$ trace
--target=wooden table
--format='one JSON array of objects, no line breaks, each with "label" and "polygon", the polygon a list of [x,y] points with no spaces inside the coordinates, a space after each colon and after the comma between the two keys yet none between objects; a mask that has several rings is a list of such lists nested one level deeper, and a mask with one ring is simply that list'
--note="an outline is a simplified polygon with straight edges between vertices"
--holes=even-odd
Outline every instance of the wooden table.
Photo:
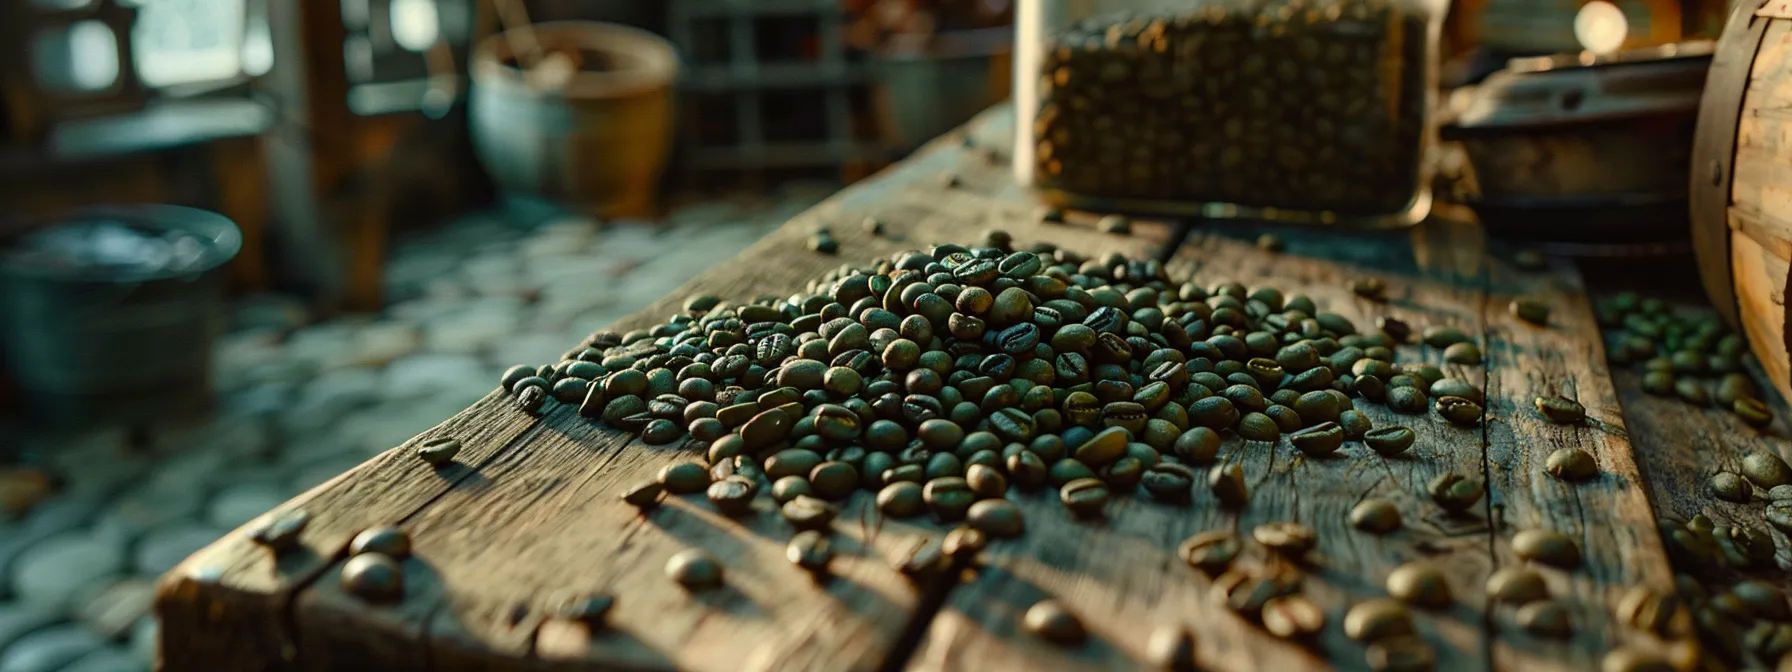
[{"label": "wooden table", "polygon": [[[1447,365],[1433,348],[1401,348],[1401,361],[1431,361],[1487,390],[1487,420],[1477,428],[1452,427],[1433,416],[1394,416],[1378,403],[1358,406],[1377,423],[1414,426],[1421,440],[1407,456],[1385,459],[1352,442],[1334,459],[1308,459],[1288,446],[1228,440],[1220,455],[1243,468],[1255,496],[1242,513],[1225,513],[1204,496],[1185,508],[1119,498],[1103,524],[1073,519],[1052,495],[1019,494],[1029,534],[992,544],[970,569],[945,581],[914,583],[892,568],[892,560],[948,529],[934,523],[885,519],[862,491],[849,500],[836,524],[835,579],[818,583],[782,557],[792,531],[765,497],[744,520],[720,518],[701,498],[678,498],[644,514],[618,500],[618,494],[688,453],[646,445],[559,407],[541,417],[525,415],[499,391],[420,436],[280,507],[313,515],[300,552],[275,557],[236,533],[193,556],[165,578],[158,602],[164,669],[646,669],[739,670],[842,669],[999,670],[1122,669],[1139,666],[1154,627],[1179,622],[1196,632],[1202,667],[1223,670],[1367,669],[1363,647],[1341,632],[1345,608],[1379,594],[1386,574],[1401,562],[1428,558],[1448,571],[1456,603],[1418,618],[1421,635],[1438,649],[1438,669],[1588,670],[1618,644],[1689,654],[1697,644],[1644,638],[1615,625],[1612,612],[1622,592],[1638,584],[1673,591],[1675,574],[1655,529],[1656,515],[1698,513],[1764,530],[1759,508],[1710,500],[1702,486],[1713,468],[1734,468],[1748,449],[1788,452],[1781,426],[1762,436],[1725,414],[1643,395],[1636,374],[1608,371],[1588,298],[1615,290],[1587,287],[1578,268],[1559,259],[1543,271],[1519,272],[1469,223],[1441,216],[1409,231],[1357,235],[1288,230],[1286,253],[1263,252],[1249,242],[1260,226],[1188,231],[1140,222],[1130,236],[1097,232],[1090,216],[1050,225],[1009,177],[1005,151],[1010,126],[997,110],[967,127],[975,142],[945,137],[891,170],[848,189],[614,328],[641,329],[672,315],[690,292],[737,298],[789,294],[836,267],[942,241],[975,242],[988,227],[1092,254],[1111,252],[1161,257],[1177,276],[1271,284],[1366,325],[1385,314],[1419,326],[1447,323],[1479,336],[1487,356],[1482,366]],[[1209,579],[1179,561],[1174,548],[1192,533],[1296,520],[1317,528],[1319,560],[1304,589],[1328,614],[1325,632],[1306,646],[1279,641],[1213,602]],[[1517,562],[1509,541],[1514,531],[1536,527],[1558,530],[1578,540],[1587,558],[1579,571],[1546,571],[1552,591],[1574,607],[1576,635],[1563,641],[1542,640],[1515,627],[1512,608],[1489,605],[1481,588],[1490,572]],[[412,535],[417,554],[405,562],[407,593],[397,605],[371,606],[341,592],[338,575],[351,535],[377,525],[399,525]],[[1089,643],[1068,651],[1019,632],[1019,614],[1048,595],[1076,610],[1092,630]],[[728,563],[727,589],[689,595],[662,575],[667,557],[692,545],[710,550]],[[1486,477],[1489,494],[1471,515],[1445,516],[1421,495],[1429,478],[1447,471]],[[597,631],[553,617],[549,607],[568,590],[615,594],[610,630]],[[1407,516],[1404,529],[1382,538],[1348,529],[1348,509],[1369,495],[1393,500]],[[1543,458],[1565,445],[1596,455],[1601,474],[1592,482],[1569,486],[1542,473]],[[1530,408],[1533,397],[1557,393],[1581,400],[1591,421],[1585,426],[1548,425]],[[462,464],[438,473],[409,455],[415,444],[438,436],[463,440]],[[1538,296],[1555,307],[1547,329],[1520,323],[1506,309],[1516,296]],[[1388,302],[1366,302],[1349,292],[1350,281],[1366,275],[1388,280]],[[841,242],[839,257],[810,253],[803,241],[824,224]],[[868,215],[883,219],[891,232],[876,238],[857,226]],[[1775,531],[1783,565],[1787,540]]]}]

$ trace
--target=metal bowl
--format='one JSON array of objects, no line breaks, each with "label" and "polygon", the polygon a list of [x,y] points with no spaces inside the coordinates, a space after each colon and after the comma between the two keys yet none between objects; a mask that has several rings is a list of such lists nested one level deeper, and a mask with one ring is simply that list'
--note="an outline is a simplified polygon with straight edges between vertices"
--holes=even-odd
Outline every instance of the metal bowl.
[{"label": "metal bowl", "polygon": [[1704,82],[1713,49],[1711,42],[1692,42],[1599,56],[1583,53],[1516,59],[1466,95],[1466,105],[1440,129],[1443,138],[1463,145],[1472,175],[1466,199],[1492,233],[1555,247],[1564,253],[1593,255],[1647,251],[1685,250],[1688,238],[1687,189],[1693,133]]}]

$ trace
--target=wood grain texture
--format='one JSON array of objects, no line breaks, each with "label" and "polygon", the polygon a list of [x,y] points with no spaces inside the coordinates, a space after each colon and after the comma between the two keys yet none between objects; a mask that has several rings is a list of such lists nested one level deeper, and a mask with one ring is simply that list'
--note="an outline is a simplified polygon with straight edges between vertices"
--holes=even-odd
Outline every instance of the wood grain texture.
[{"label": "wood grain texture", "polygon": [[[1221,511],[1203,485],[1190,507],[1164,506],[1140,498],[1117,498],[1105,523],[1077,521],[1051,496],[1023,499],[1030,532],[1024,539],[995,543],[978,578],[952,592],[911,665],[919,669],[1119,669],[1145,666],[1145,644],[1156,626],[1178,623],[1196,632],[1200,666],[1216,670],[1367,669],[1362,646],[1342,634],[1343,613],[1358,600],[1381,594],[1386,574],[1404,561],[1428,559],[1449,571],[1461,605],[1419,619],[1422,634],[1439,648],[1439,669],[1485,668],[1486,653],[1477,592],[1489,565],[1484,519],[1445,516],[1423,496],[1426,481],[1442,471],[1480,472],[1479,432],[1452,427],[1432,416],[1402,416],[1364,400],[1356,406],[1379,426],[1406,425],[1421,433],[1415,448],[1402,457],[1384,458],[1353,441],[1332,458],[1310,459],[1287,445],[1227,439],[1221,460],[1240,463],[1250,484],[1252,502],[1239,514]],[[1209,234],[1190,241],[1171,264],[1173,277],[1192,276],[1204,286],[1231,280],[1310,296],[1322,310],[1337,312],[1366,330],[1383,314],[1417,325],[1444,324],[1477,331],[1482,291],[1475,279],[1480,257],[1478,230],[1437,222],[1409,234],[1358,235],[1286,231],[1290,252],[1271,255],[1232,238]],[[1299,521],[1318,531],[1318,559],[1302,590],[1327,612],[1328,626],[1311,648],[1277,640],[1215,601],[1209,579],[1176,558],[1176,545],[1195,533],[1224,527],[1248,539],[1253,527],[1271,521]],[[1079,613],[1096,637],[1088,645],[1069,652],[1016,631],[1025,608],[1049,596]],[[1387,498],[1403,511],[1405,527],[1384,537],[1358,532],[1346,521],[1350,508],[1367,497]],[[1387,279],[1389,302],[1376,304],[1350,292],[1352,279],[1371,276]],[[1400,349],[1401,361],[1442,363],[1440,352],[1418,346]],[[1266,561],[1261,548],[1249,541],[1241,567],[1263,567]],[[1481,367],[1447,366],[1449,374],[1480,384]]]},{"label": "wood grain texture", "polygon": [[1792,269],[1787,259],[1766,248],[1757,239],[1737,234],[1731,244],[1731,270],[1735,279],[1737,300],[1741,309],[1740,326],[1757,358],[1765,369],[1771,383],[1784,397],[1792,388],[1792,360],[1786,347],[1786,294],[1788,281],[1792,279]]},{"label": "wood grain texture", "polygon": [[[401,447],[280,507],[304,508],[314,515],[304,541],[312,551],[275,576],[266,553],[235,534],[200,552],[167,578],[158,610],[180,623],[164,633],[165,669],[239,669],[267,666],[331,669],[371,665],[380,669],[669,668],[692,669],[878,667],[912,624],[921,595],[884,562],[926,529],[880,522],[863,500],[849,501],[838,527],[859,527],[839,540],[841,580],[794,595],[779,582],[804,578],[781,557],[789,529],[775,514],[763,512],[746,526],[718,518],[705,501],[675,502],[644,518],[614,496],[684,454],[629,444],[629,437],[556,410],[537,423],[495,394],[418,439],[482,427],[487,434],[463,438],[465,467],[433,481],[414,482],[420,464]],[[650,326],[679,311],[686,296],[703,293],[731,299],[789,295],[847,260],[856,263],[941,242],[975,243],[990,228],[1005,229],[1021,243],[1045,241],[1085,254],[1155,255],[1172,239],[1168,225],[1138,221],[1131,236],[1097,233],[1090,215],[1073,215],[1069,224],[1041,224],[1038,210],[1007,177],[1006,164],[955,136],[938,140],[913,158],[835,196],[673,293],[610,327],[623,331]],[[411,589],[397,605],[368,607],[339,588],[341,553],[352,534],[374,525],[400,525],[417,535],[418,556],[405,564]],[[719,595],[686,597],[662,575],[664,562],[678,547],[702,542],[737,571],[739,582]],[[591,638],[578,626],[544,617],[560,588],[617,591],[616,622],[642,624]],[[978,144],[1006,143],[1011,134],[1001,109],[970,124]],[[805,241],[822,225],[842,244],[838,257],[810,252]],[[255,624],[251,632],[211,638],[200,633],[226,616]],[[860,226],[868,216],[884,220],[887,234],[873,237]],[[188,578],[211,567],[227,568],[216,582]],[[702,648],[686,647],[687,635],[717,642]],[[943,186],[947,175],[959,176],[957,189]]]},{"label": "wood grain texture", "polygon": [[[156,612],[161,622],[161,666],[169,670],[284,668],[292,662],[297,646],[284,626],[287,604],[293,593],[327,569],[346,548],[352,536],[369,527],[389,523],[445,493],[453,483],[476,475],[479,464],[494,456],[537,421],[514,407],[508,395],[495,391],[469,409],[368,462],[297,497],[188,558],[164,576],[158,588]],[[311,513],[311,522],[300,538],[302,549],[276,558],[242,533],[266,519],[297,509]],[[457,438],[464,444],[456,464],[437,471],[411,455],[416,444],[439,437]]]},{"label": "wood grain texture", "polygon": [[1737,309],[1733,315],[1748,335],[1752,348],[1782,396],[1792,395],[1792,361],[1788,361],[1787,324],[1789,317],[1783,297],[1788,282],[1787,263],[1792,260],[1792,188],[1792,171],[1787,168],[1786,155],[1792,151],[1792,70],[1787,67],[1792,56],[1792,20],[1760,18],[1767,24],[1751,67],[1736,128],[1727,220],[1728,257],[1702,251],[1706,266],[1728,266]]},{"label": "wood grain texture", "polygon": [[[1652,396],[1643,390],[1641,371],[1621,368],[1612,372],[1613,383],[1621,402],[1633,452],[1657,518],[1689,519],[1701,513],[1722,525],[1740,526],[1768,533],[1776,540],[1776,568],[1755,573],[1763,579],[1786,581],[1785,571],[1792,570],[1792,545],[1784,534],[1763,522],[1761,502],[1735,503],[1720,500],[1710,494],[1709,478],[1719,471],[1740,472],[1742,458],[1751,453],[1767,452],[1792,460],[1788,407],[1783,397],[1769,393],[1761,397],[1772,407],[1776,417],[1769,426],[1759,429],[1750,427],[1726,409],[1716,407],[1696,408],[1675,397]],[[1697,319],[1714,315],[1704,298],[1664,292],[1650,295],[1664,297],[1675,314]],[[1625,283],[1589,278],[1589,295],[1595,302],[1608,299],[1629,288]],[[1748,371],[1763,391],[1769,389],[1765,372],[1755,367]],[[1678,573],[1708,578],[1702,568],[1676,567]],[[1727,581],[1708,582],[1711,587],[1727,587]]]},{"label": "wood grain texture", "polygon": [[[1578,570],[1558,570],[1531,563],[1549,579],[1553,595],[1574,609],[1575,636],[1562,643],[1528,636],[1503,612],[1498,619],[1494,663],[1500,670],[1543,665],[1575,669],[1593,668],[1607,651],[1621,644],[1645,645],[1649,642],[1625,642],[1612,614],[1624,591],[1638,584],[1673,591],[1672,574],[1626,433],[1622,411],[1607,370],[1602,344],[1578,271],[1560,262],[1546,272],[1522,273],[1497,260],[1490,267],[1490,289],[1483,318],[1487,329],[1484,351],[1488,359],[1490,404],[1485,424],[1491,517],[1495,524],[1493,540],[1499,567],[1523,563],[1511,552],[1511,535],[1530,528],[1561,532],[1578,543],[1584,560]],[[1566,483],[1543,472],[1545,461],[1553,451],[1576,447],[1596,457],[1600,475],[1583,483]],[[1587,422],[1573,425],[1551,424],[1533,406],[1539,396],[1562,396],[1579,401],[1586,409]],[[1531,297],[1552,306],[1549,324],[1541,327],[1521,321],[1507,310],[1512,299]]]}]

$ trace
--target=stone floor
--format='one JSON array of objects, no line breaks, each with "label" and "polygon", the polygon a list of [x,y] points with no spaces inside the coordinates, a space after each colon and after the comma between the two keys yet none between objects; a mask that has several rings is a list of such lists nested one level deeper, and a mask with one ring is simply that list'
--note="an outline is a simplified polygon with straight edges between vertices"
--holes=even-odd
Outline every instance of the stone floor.
[{"label": "stone floor", "polygon": [[523,231],[491,216],[475,216],[398,243],[387,269],[388,308],[376,315],[312,321],[298,302],[277,296],[250,297],[235,305],[231,331],[217,344],[216,375],[220,406],[215,418],[193,426],[157,429],[148,447],[129,447],[123,431],[105,430],[50,435],[0,427],[0,672],[124,672],[148,669],[154,653],[156,626],[149,612],[156,577],[206,544],[286,500],[435,425],[486,394],[509,364],[551,362],[587,334],[669,292],[701,270],[731,256],[769,230],[826,196],[832,188],[816,185],[783,188],[774,197],[701,202],[676,209],[665,225],[563,221]]}]

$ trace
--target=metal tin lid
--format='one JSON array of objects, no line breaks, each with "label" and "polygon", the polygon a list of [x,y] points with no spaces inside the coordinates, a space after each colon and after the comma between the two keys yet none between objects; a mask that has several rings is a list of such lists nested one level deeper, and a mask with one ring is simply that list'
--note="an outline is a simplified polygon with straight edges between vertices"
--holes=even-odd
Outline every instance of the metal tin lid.
[{"label": "metal tin lid", "polygon": [[1449,137],[1596,123],[1666,114],[1696,114],[1714,47],[1709,41],[1699,41],[1621,52],[1602,56],[1584,52],[1513,60],[1478,87],[1471,102],[1444,130]]}]

